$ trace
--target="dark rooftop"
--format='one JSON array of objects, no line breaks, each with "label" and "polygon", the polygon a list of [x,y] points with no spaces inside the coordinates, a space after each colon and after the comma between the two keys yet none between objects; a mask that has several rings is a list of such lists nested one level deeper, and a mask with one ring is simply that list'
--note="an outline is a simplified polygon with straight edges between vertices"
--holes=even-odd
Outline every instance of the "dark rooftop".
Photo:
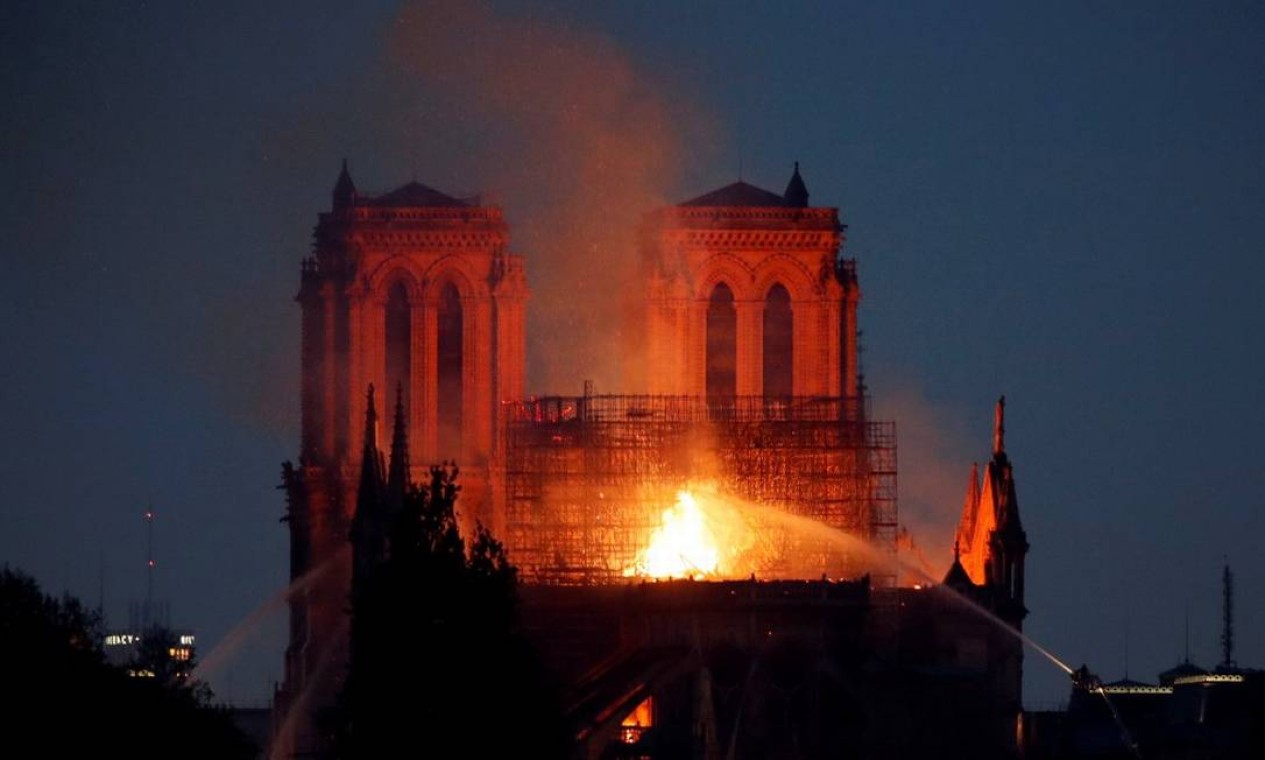
[{"label": "dark rooftop", "polygon": [[686,207],[786,207],[790,205],[784,197],[741,181],[739,181],[680,204]]},{"label": "dark rooftop", "polygon": [[367,205],[382,207],[463,207],[473,205],[470,201],[454,198],[418,182],[413,181],[397,189],[380,196],[369,199]]}]

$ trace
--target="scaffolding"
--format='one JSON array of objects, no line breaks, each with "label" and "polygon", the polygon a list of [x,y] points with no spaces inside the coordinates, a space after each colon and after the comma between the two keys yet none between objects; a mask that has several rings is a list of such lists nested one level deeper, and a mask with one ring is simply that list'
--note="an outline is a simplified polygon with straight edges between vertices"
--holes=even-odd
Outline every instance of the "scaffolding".
[{"label": "scaffolding", "polygon": [[894,423],[866,420],[861,399],[830,397],[782,398],[583,395],[570,397],[543,397],[507,405],[503,457],[505,536],[508,553],[526,583],[552,585],[603,585],[623,582],[679,490],[701,483],[753,507],[762,549],[749,572],[763,579],[854,577],[875,568],[842,545],[787,527],[791,521],[824,525],[860,539],[894,561],[896,525],[896,444]]}]

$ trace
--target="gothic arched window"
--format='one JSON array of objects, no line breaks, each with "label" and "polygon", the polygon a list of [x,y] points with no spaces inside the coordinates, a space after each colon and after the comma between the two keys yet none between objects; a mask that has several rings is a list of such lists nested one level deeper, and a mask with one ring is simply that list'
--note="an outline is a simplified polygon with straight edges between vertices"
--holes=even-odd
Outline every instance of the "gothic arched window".
[{"label": "gothic arched window", "polygon": [[719,283],[713,290],[709,300],[706,319],[706,393],[708,397],[736,396],[736,382],[737,358],[736,353],[737,321],[733,293],[725,283]]},{"label": "gothic arched window", "polygon": [[394,403],[396,387],[402,387],[404,405],[408,408],[411,385],[411,334],[412,316],[407,289],[403,282],[396,282],[388,291],[385,316],[385,368],[387,385],[381,397],[383,401],[383,409],[389,410]]},{"label": "gothic arched window", "polygon": [[776,283],[769,291],[766,297],[763,316],[763,391],[765,397],[781,397],[793,395],[793,318],[790,295],[784,286]]},{"label": "gothic arched window", "polygon": [[461,300],[456,287],[450,283],[442,289],[438,311],[437,358],[436,364],[438,384],[437,397],[438,447],[443,456],[455,458],[461,451],[463,407],[463,317]]}]

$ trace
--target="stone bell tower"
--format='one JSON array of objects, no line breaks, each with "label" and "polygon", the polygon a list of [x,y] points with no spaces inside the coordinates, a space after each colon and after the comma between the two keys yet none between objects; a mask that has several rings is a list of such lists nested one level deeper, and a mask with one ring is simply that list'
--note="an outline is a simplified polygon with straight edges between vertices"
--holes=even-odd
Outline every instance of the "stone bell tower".
[{"label": "stone bell tower", "polygon": [[410,437],[411,480],[421,482],[431,464],[453,460],[460,468],[462,522],[469,527],[477,519],[496,530],[500,521],[491,496],[496,467],[502,401],[522,398],[525,368],[525,307],[528,295],[522,257],[508,252],[509,233],[500,207],[483,205],[478,198],[455,198],[414,181],[377,197],[359,193],[344,163],[333,192],[331,211],[321,213],[314,232],[313,253],[301,264],[301,436],[299,465],[285,470],[291,545],[291,580],[304,591],[291,597],[291,628],[285,684],[277,700],[293,704],[313,689],[310,707],[327,706],[338,685],[317,671],[328,666],[341,677],[345,666],[347,609],[351,569],[348,542],[366,439],[375,428],[366,425],[370,384],[384,391],[378,398],[399,400]]},{"label": "stone bell tower", "polygon": [[[315,232],[314,255],[303,262],[299,302],[302,307],[302,453],[305,461],[344,468],[358,463],[366,387],[372,382],[393,400],[397,387],[402,388],[417,477],[432,463],[454,459],[462,469],[466,508],[489,520],[475,481],[485,481],[495,447],[500,401],[522,397],[525,360],[524,314],[528,295],[522,257],[508,253],[508,228],[499,207],[481,205],[478,198],[456,199],[414,181],[379,197],[358,194],[345,165],[334,190],[332,211],[321,214]],[[344,495],[353,496],[357,473],[350,471]]]}]

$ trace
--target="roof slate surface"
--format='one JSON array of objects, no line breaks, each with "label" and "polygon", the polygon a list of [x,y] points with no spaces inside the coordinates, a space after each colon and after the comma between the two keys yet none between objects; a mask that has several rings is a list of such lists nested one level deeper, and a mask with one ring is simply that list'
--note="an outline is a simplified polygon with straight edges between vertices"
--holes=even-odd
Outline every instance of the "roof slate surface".
[{"label": "roof slate surface", "polygon": [[784,197],[741,181],[739,181],[679,204],[686,207],[785,207],[789,205]]},{"label": "roof slate surface", "polygon": [[384,207],[463,207],[471,205],[469,202],[452,197],[418,182],[413,181],[395,190],[369,200],[368,205]]}]

